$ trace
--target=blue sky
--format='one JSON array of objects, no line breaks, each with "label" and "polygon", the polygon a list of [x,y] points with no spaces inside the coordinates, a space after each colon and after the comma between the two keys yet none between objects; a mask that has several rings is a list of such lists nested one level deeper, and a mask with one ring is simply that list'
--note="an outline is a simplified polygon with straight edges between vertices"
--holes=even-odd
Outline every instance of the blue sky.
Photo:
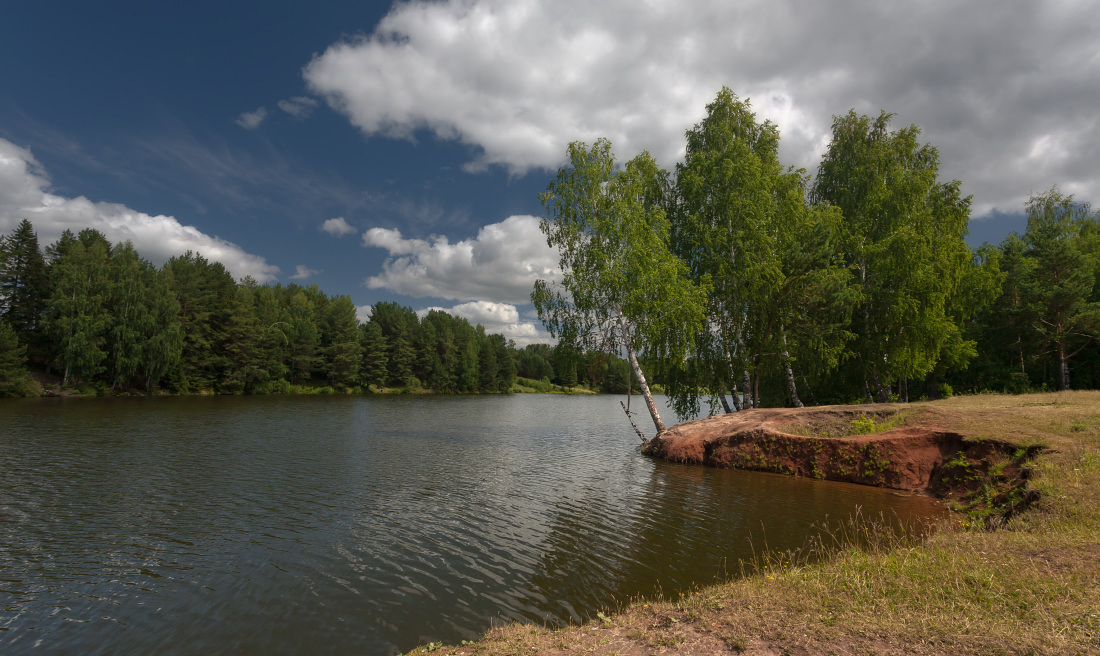
[{"label": "blue sky", "polygon": [[940,149],[943,177],[958,178],[974,200],[973,241],[997,240],[1022,225],[1022,201],[1054,184],[1086,201],[1100,189],[1100,59],[1096,54],[1100,12],[1096,2],[832,3],[828,8],[796,2],[666,2],[497,0],[391,3],[64,3],[42,0],[5,6],[0,34],[0,233],[26,216],[49,242],[66,227],[99,227],[115,241],[128,238],[155,263],[189,247],[264,281],[315,283],[330,294],[348,294],[360,307],[391,299],[418,309],[444,307],[525,343],[543,335],[524,299],[533,279],[554,275],[555,261],[535,227],[543,211],[536,197],[561,163],[567,141],[608,136],[623,160],[646,147],[668,168],[681,154],[683,136],[723,84],[780,126],[786,162],[813,170],[828,139],[830,116],[849,110],[896,112],[895,125],[918,123],[925,139]]}]

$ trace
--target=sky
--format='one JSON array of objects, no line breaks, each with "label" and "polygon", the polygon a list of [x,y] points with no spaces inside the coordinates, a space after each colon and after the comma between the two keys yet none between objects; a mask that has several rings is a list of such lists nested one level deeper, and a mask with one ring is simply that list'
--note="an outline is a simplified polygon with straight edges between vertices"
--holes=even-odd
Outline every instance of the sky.
[{"label": "sky", "polygon": [[30,218],[44,246],[68,229],[98,228],[115,242],[128,239],[156,265],[189,249],[265,283],[316,284],[329,295],[347,294],[366,316],[374,303],[392,300],[422,312],[439,307],[524,344],[548,339],[528,298],[534,280],[557,276],[557,259],[537,227],[544,211],[537,198],[564,162],[568,142],[608,137],[622,162],[647,149],[670,170],[683,156],[684,136],[724,85],[779,127],[783,162],[814,172],[828,143],[834,114],[893,112],[893,127],[916,124],[939,151],[942,179],[958,179],[973,198],[970,243],[995,242],[1024,227],[1023,206],[1029,195],[1057,187],[1085,202],[1100,198],[1100,2],[998,0],[899,2],[581,0],[445,0],[434,2],[223,3],[69,2],[38,0],[5,6],[0,34],[0,235]]}]

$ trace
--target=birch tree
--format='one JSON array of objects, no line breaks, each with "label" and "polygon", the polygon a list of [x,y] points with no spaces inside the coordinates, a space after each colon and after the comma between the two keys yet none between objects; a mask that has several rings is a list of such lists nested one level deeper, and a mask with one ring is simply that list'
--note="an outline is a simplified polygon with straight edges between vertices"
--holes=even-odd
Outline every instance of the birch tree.
[{"label": "birch tree", "polygon": [[834,367],[849,336],[846,327],[852,301],[848,283],[850,274],[839,260],[836,236],[840,217],[835,208],[813,207],[806,202],[807,175],[800,169],[784,168],[778,157],[779,130],[771,121],[758,122],[749,104],[724,87],[707,107],[707,117],[688,132],[685,162],[677,168],[677,198],[673,224],[674,246],[697,280],[709,279],[714,287],[707,304],[707,321],[690,359],[678,367],[676,359],[669,362],[670,393],[681,413],[697,412],[700,394],[719,399],[728,413],[724,390],[732,391],[734,408],[759,406],[764,373],[780,374],[790,405],[801,406],[794,368],[828,369]]},{"label": "birch tree", "polygon": [[687,267],[669,248],[670,221],[661,206],[665,174],[645,152],[617,171],[609,140],[600,139],[590,146],[578,141],[568,146],[569,165],[561,168],[540,199],[548,212],[540,227],[551,247],[559,250],[562,281],[537,280],[532,298],[539,315],[553,337],[580,349],[624,349],[658,434],[666,429],[637,356],[648,349],[661,349],[666,357],[684,357],[704,317],[706,286],[692,282]]},{"label": "birch tree", "polygon": [[[892,132],[889,128],[891,115],[883,111],[876,119],[851,112],[834,118],[833,136],[819,170],[813,191],[814,201],[838,207],[843,214],[843,246],[850,266],[855,270],[861,301],[853,319],[853,331],[857,336],[853,355],[869,397],[872,386],[879,401],[887,401],[889,380],[904,381],[929,374],[939,361],[944,345],[958,338],[959,328],[950,308],[975,265],[973,255],[965,242],[971,197],[961,195],[959,181],[938,181],[939,155],[934,147],[917,143],[920,131],[915,124]],[[955,345],[952,350],[972,352],[973,343]]]},{"label": "birch tree", "polygon": [[86,382],[102,370],[102,364],[107,355],[105,348],[107,331],[111,318],[107,308],[109,251],[102,241],[94,239],[75,239],[68,231],[59,242],[60,246],[50,268],[50,285],[51,295],[47,303],[46,326],[55,348],[54,362],[63,372],[62,386],[68,386],[71,376]]}]

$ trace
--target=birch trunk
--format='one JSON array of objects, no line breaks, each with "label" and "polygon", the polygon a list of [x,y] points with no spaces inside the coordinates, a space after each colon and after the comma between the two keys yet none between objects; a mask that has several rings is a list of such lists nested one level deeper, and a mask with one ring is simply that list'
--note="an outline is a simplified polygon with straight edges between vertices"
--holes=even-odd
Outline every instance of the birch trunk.
[{"label": "birch trunk", "polygon": [[743,405],[741,397],[736,384],[731,386],[731,396],[735,410],[739,412],[743,409]]},{"label": "birch trunk", "polygon": [[791,399],[793,406],[798,408],[805,407],[798,396],[794,374],[789,363],[789,355],[785,350],[783,354],[785,361],[784,366]]},{"label": "birch trunk", "polygon": [[[736,384],[734,382],[731,386],[731,396],[734,408],[739,412],[743,409],[742,401]],[[733,361],[727,346],[724,350],[727,364],[732,367]],[[740,328],[738,331],[738,340],[740,340]],[[727,406],[726,413],[731,412]],[[719,388],[724,390],[724,385]]]},{"label": "birch trunk", "polygon": [[783,336],[784,349],[782,353],[784,361],[784,367],[788,385],[791,400],[794,407],[798,408],[805,407],[798,396],[795,378],[790,363],[790,358],[789,353],[786,347],[787,341],[785,332]]},{"label": "birch trunk", "polygon": [[646,404],[649,410],[658,434],[664,432],[666,428],[660,416],[652,396],[649,386],[637,360],[628,326],[624,315],[619,311],[618,317],[632,370],[636,376]]},{"label": "birch trunk", "polygon": [[731,413],[731,408],[725,397],[725,387],[720,385],[718,389],[718,396],[722,406],[726,414]]}]

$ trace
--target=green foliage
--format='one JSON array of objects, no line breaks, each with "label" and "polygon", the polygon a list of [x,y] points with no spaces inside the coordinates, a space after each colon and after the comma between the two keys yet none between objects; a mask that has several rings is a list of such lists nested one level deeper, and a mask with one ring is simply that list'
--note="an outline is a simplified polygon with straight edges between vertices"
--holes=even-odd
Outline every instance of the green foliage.
[{"label": "green foliage", "polygon": [[866,435],[879,433],[895,429],[905,424],[909,417],[909,411],[902,411],[879,416],[860,412],[860,416],[850,421],[850,428],[843,434],[851,436]]},{"label": "green foliage", "polygon": [[1070,387],[1088,388],[1100,385],[1100,240],[1100,222],[1086,203],[1080,203],[1054,189],[1031,197],[1027,203],[1028,227],[1023,235],[1012,234],[995,249],[989,263],[996,268],[1002,286],[992,305],[977,315],[969,329],[978,343],[979,354],[969,375],[959,377],[958,384],[971,391],[986,390],[1016,393],[1045,388],[1066,389]]},{"label": "green foliage", "polygon": [[202,256],[189,251],[183,255],[171,258],[164,266],[171,273],[169,280],[180,307],[179,314],[180,331],[182,335],[182,351],[177,366],[168,372],[170,386],[183,393],[214,389],[216,381],[226,365],[223,352],[217,345],[225,343],[224,329],[231,323],[230,316],[236,300],[236,285],[231,276],[222,264],[209,261]]},{"label": "green foliage", "polygon": [[1097,262],[1084,235],[1095,229],[1096,220],[1089,212],[1089,205],[1075,202],[1073,196],[1063,196],[1055,187],[1044,194],[1031,196],[1027,204],[1028,226],[1024,236],[1025,254],[1033,262],[1030,273],[1023,281],[1023,293],[1030,303],[1039,344],[1054,352],[1057,364],[1057,383],[1059,389],[1069,389],[1071,384],[1069,362],[1082,350],[1100,337],[1100,302],[1095,297]]},{"label": "green foliage", "polygon": [[336,389],[345,389],[353,386],[359,378],[359,369],[363,354],[355,307],[349,296],[340,296],[331,300],[325,308],[322,335],[322,342],[327,345],[323,349],[326,370],[328,379]]},{"label": "green foliage", "polygon": [[851,422],[852,430],[852,434],[857,435],[863,435],[875,432],[875,423],[873,418],[867,417],[866,415],[862,415]]},{"label": "green foliage", "polygon": [[364,384],[382,387],[385,383],[387,376],[387,366],[389,359],[389,343],[382,331],[382,326],[378,322],[370,321],[359,326],[363,357],[360,369],[360,378]]},{"label": "green foliage", "polygon": [[71,376],[76,379],[86,381],[100,373],[107,355],[105,349],[111,318],[108,310],[109,284],[109,244],[87,231],[81,232],[81,239],[74,238],[67,230],[50,265],[49,285],[50,290],[45,321],[46,331],[50,338],[54,363],[64,371],[63,384],[68,385]]},{"label": "green foliage", "polygon": [[[706,288],[691,281],[687,267],[670,249],[670,223],[662,206],[668,177],[645,152],[616,172],[610,143],[602,139],[590,146],[576,141],[568,147],[570,165],[561,169],[540,198],[549,215],[540,224],[550,246],[559,252],[562,282],[537,281],[531,298],[550,333],[569,349],[613,351],[623,346],[631,362],[658,432],[665,430],[637,360],[637,354],[652,350],[672,358],[685,356],[703,319]],[[571,381],[572,372],[563,374]]]},{"label": "green foliage", "polygon": [[41,351],[43,345],[42,322],[48,290],[46,263],[40,251],[36,233],[29,221],[23,219],[10,236],[0,237],[0,319],[7,321],[25,346],[30,345],[35,352]]},{"label": "green foliage", "polygon": [[97,230],[67,231],[41,254],[32,225],[25,220],[0,240],[0,317],[18,345],[5,350],[4,386],[30,368],[58,369],[64,383],[94,390],[166,387],[174,392],[269,393],[290,390],[425,389],[442,393],[508,392],[519,377],[544,384],[620,393],[636,389],[643,393],[658,431],[663,428],[651,392],[667,389],[680,415],[772,405],[897,399],[946,397],[958,393],[1100,387],[1100,221],[1088,205],[1053,189],[1029,198],[1025,233],[972,250],[964,242],[971,203],[958,181],[939,181],[939,153],[920,141],[917,126],[890,130],[891,114],[834,116],[832,139],[815,178],[779,162],[779,127],[756,119],[749,103],[723,88],[686,137],[686,158],[671,177],[645,153],[617,166],[607,140],[569,145],[568,160],[540,198],[548,213],[540,228],[560,256],[561,283],[538,281],[531,298],[558,346],[535,344],[518,349],[504,337],[437,310],[423,315],[392,302],[379,302],[361,326],[348,296],[329,297],[315,286],[260,285],[248,277],[236,284],[225,267],[188,251],[156,269],[127,243],[113,245]]},{"label": "green foliage", "polygon": [[745,379],[748,406],[760,405],[760,378],[779,373],[785,376],[791,403],[800,404],[793,379],[795,365],[804,373],[827,372],[836,367],[849,340],[848,319],[857,297],[850,285],[851,275],[840,258],[841,217],[834,207],[810,206],[805,199],[806,172],[783,167],[778,158],[779,131],[771,122],[758,123],[748,101],[742,101],[725,88],[707,108],[707,117],[687,133],[687,152],[684,163],[678,167],[675,187],[678,195],[673,218],[674,246],[701,286],[711,285],[705,327],[695,338],[696,349],[689,360],[666,356],[662,372],[679,413],[689,415],[698,413],[700,396],[716,397]]},{"label": "green foliage", "polygon": [[955,367],[963,367],[974,353],[974,343],[961,337],[962,323],[987,299],[959,296],[985,282],[965,241],[971,198],[961,196],[959,181],[938,181],[939,157],[935,147],[918,144],[919,129],[915,126],[889,131],[890,114],[883,112],[877,118],[857,115],[854,111],[834,118],[832,141],[823,160],[814,187],[814,201],[837,206],[844,216],[841,238],[847,264],[855,273],[861,301],[853,317],[852,331],[856,336],[848,377],[871,382],[880,401],[886,400],[885,381],[921,378],[932,372],[947,353]]},{"label": "green foliage", "polygon": [[[360,327],[353,302],[346,296],[329,297],[314,286],[259,285],[249,277],[236,284],[224,266],[191,252],[171,259],[159,270],[140,257],[129,242],[114,245],[93,229],[74,234],[68,231],[46,249],[50,262],[45,297],[36,299],[45,316],[22,335],[29,340],[42,331],[41,343],[50,363],[64,371],[63,384],[80,393],[124,392],[140,385],[153,394],[163,382],[175,392],[240,394],[349,392],[392,383],[408,391],[422,390],[422,377],[435,392],[509,392],[516,377],[516,348],[509,340],[441,311],[430,312],[422,322],[412,310],[393,303],[378,303],[370,320]],[[25,367],[27,349],[16,329],[4,322],[0,379],[1,394],[34,394],[37,386]],[[10,236],[0,236],[0,272],[17,281],[0,298],[6,302],[29,285],[21,272],[31,257],[11,255],[15,244],[30,243],[35,253],[34,233],[28,222]]]},{"label": "green foliage", "polygon": [[16,331],[6,321],[0,320],[0,397],[9,396],[38,396],[37,385],[32,379],[24,364],[26,356],[25,347],[19,342]]}]

